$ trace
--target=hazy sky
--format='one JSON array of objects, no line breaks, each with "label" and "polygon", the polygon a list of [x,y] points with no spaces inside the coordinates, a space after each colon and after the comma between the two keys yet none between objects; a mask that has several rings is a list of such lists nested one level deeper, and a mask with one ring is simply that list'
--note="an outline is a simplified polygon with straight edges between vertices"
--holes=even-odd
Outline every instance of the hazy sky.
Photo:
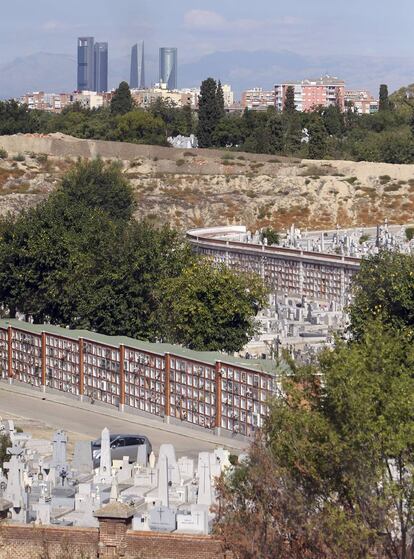
[{"label": "hazy sky", "polygon": [[412,56],[414,49],[412,39],[412,27],[414,19],[414,0],[398,0],[393,4],[380,0],[253,0],[72,0],[65,2],[54,0],[15,0],[2,3],[0,25],[0,64],[19,56],[42,52],[75,54],[76,39],[77,35],[93,35],[98,40],[109,40],[112,58],[128,54],[132,43],[142,38],[146,40],[149,54],[155,56],[158,46],[178,46],[181,61],[191,61],[203,54],[221,50],[291,50],[301,54],[351,54]]}]

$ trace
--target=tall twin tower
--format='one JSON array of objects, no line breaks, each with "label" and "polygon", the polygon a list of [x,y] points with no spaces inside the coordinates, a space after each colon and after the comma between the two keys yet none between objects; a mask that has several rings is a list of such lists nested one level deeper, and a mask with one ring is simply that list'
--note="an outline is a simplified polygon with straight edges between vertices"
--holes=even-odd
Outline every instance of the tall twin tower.
[{"label": "tall twin tower", "polygon": [[[159,82],[166,85],[167,89],[172,90],[177,89],[177,75],[178,65],[176,48],[172,48],[162,47],[159,52]],[[145,49],[143,41],[132,46],[131,55],[130,86],[133,89],[145,89],[146,85],[145,80]]]},{"label": "tall twin tower", "polygon": [[[108,42],[95,42],[94,37],[78,37],[78,58],[77,89],[80,91],[95,91],[99,93],[108,91]],[[165,85],[169,90],[173,90],[177,89],[177,75],[178,65],[176,48],[168,48],[164,47],[159,49],[159,82]],[[146,89],[145,63],[145,55],[144,40],[132,46],[131,54],[130,85],[131,89]]]},{"label": "tall twin tower", "polygon": [[145,50],[144,41],[140,42],[140,43],[133,45],[131,52],[130,86],[133,89],[145,89]]}]

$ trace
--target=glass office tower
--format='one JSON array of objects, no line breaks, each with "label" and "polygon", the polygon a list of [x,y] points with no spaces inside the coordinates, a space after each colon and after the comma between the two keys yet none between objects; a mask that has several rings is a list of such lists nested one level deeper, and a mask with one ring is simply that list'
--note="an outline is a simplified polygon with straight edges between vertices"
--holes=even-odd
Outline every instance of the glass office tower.
[{"label": "glass office tower", "polygon": [[77,84],[77,89],[80,91],[93,91],[95,84],[94,57],[94,37],[80,37],[78,40],[78,61]]},{"label": "glass office tower", "polygon": [[94,46],[94,91],[100,93],[108,91],[108,42],[97,42]]},{"label": "glass office tower", "polygon": [[177,48],[165,48],[160,48],[160,68],[159,79],[160,83],[166,84],[169,90],[173,90],[177,89],[177,81],[178,59]]},{"label": "glass office tower", "polygon": [[130,87],[134,89],[145,89],[145,56],[144,41],[140,42],[140,43],[133,45],[131,52],[131,60],[130,83]]}]

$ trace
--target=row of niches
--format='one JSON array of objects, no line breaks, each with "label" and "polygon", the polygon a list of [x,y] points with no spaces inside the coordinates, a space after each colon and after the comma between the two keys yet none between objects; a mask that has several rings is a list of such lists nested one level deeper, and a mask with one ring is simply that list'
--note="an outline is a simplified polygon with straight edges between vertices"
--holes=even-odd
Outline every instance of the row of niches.
[{"label": "row of niches", "polygon": [[210,380],[180,373],[170,373],[170,384],[180,384],[185,386],[198,388],[213,392],[215,389],[215,380]]},{"label": "row of niches", "polygon": [[183,385],[172,385],[170,389],[170,394],[192,399],[199,401],[202,401],[208,403],[215,403],[215,395],[213,392],[209,392],[198,390],[192,389]]},{"label": "row of niches", "polygon": [[133,385],[126,384],[125,389],[126,394],[127,394],[143,398],[145,398],[153,394],[162,395],[164,394],[163,387],[160,383],[156,383],[154,386],[148,387],[137,387]]}]

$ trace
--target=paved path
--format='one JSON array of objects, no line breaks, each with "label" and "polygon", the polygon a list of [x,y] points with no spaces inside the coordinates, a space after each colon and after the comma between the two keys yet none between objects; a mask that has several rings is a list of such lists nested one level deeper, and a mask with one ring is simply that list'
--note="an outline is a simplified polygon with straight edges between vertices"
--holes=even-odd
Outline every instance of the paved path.
[{"label": "paved path", "polygon": [[72,433],[80,439],[91,438],[97,438],[104,427],[108,427],[112,433],[133,433],[146,435],[150,440],[156,452],[161,443],[172,443],[175,447],[178,454],[196,455],[200,451],[212,450],[218,446],[223,446],[232,451],[239,452],[248,446],[245,442],[222,437],[216,437],[209,432],[205,433],[181,426],[168,425],[159,421],[131,414],[122,413],[118,411],[78,401],[59,395],[39,392],[22,386],[0,383],[0,416],[4,419],[10,417],[15,418],[18,425],[18,417],[43,422],[46,428],[55,429],[62,428]]}]

